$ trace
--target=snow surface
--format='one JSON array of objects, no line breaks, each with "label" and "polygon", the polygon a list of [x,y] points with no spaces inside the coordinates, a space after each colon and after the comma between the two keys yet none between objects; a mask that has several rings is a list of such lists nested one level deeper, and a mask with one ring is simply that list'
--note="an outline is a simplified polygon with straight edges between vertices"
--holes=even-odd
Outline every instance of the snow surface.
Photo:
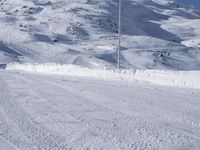
[{"label": "snow surface", "polygon": [[[118,0],[50,0],[46,1],[42,0],[1,0],[0,9],[0,64],[5,64],[13,62],[27,63],[25,62],[44,63],[51,62],[65,64],[74,64],[86,67],[115,67],[117,62],[116,49],[117,45],[118,11]],[[122,59],[122,67],[127,68],[158,69],[165,70],[169,69],[178,70],[200,70],[200,61],[199,42],[200,34],[199,30],[200,12],[199,10],[189,6],[180,1],[170,0],[124,0],[122,6],[122,51],[121,55]]]},{"label": "snow surface", "polygon": [[1,150],[44,150],[70,150],[68,149],[78,150],[139,150],[199,150],[200,144],[200,102],[199,100],[200,94],[199,90],[157,86],[156,85],[139,82],[113,81],[75,77],[45,76],[21,73],[15,73],[8,71],[0,71],[0,142]]},{"label": "snow surface", "polygon": [[200,89],[200,71],[181,71],[159,70],[136,70],[118,69],[114,69],[98,68],[94,69],[73,65],[65,65],[49,63],[43,64],[34,64],[26,63],[28,64],[11,63],[6,66],[6,70],[15,71],[21,71],[33,74],[54,75],[62,75],[74,77],[82,77],[93,78],[99,80],[111,80],[109,81],[116,80],[122,80],[131,82],[136,80],[141,81],[145,81],[153,83],[167,86],[171,86],[187,88],[195,88]]},{"label": "snow surface", "polygon": [[200,11],[195,0],[122,0],[122,31],[121,64],[122,69],[116,70],[117,56],[118,0],[0,0],[0,150],[200,150],[200,77],[200,32],[199,28],[200,18]]},{"label": "snow surface", "polygon": [[163,85],[168,86],[173,86],[187,88],[196,88],[200,89],[200,71],[174,71],[156,70],[137,70],[135,75],[134,78],[135,80],[151,82],[151,83]]}]

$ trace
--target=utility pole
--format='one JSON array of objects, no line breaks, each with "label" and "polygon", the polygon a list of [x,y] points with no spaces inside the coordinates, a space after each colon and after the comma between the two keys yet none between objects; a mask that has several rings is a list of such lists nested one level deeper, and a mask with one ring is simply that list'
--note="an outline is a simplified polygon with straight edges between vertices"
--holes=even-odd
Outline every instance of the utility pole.
[{"label": "utility pole", "polygon": [[119,23],[118,30],[118,43],[119,41],[118,46],[118,66],[117,66],[119,70],[120,66],[120,58],[121,44],[121,16],[122,4],[122,0],[119,0],[119,16],[118,20],[119,18],[118,22],[119,21],[118,25]]}]

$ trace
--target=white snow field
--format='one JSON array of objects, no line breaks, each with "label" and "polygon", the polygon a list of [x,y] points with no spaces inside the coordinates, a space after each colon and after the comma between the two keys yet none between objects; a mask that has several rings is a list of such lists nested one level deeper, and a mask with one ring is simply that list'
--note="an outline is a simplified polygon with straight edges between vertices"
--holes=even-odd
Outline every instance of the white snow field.
[{"label": "white snow field", "polygon": [[[0,0],[0,64],[6,64],[12,62],[25,62],[44,63],[51,62],[65,64],[73,64],[90,67],[111,67],[116,66],[117,60],[116,54],[118,19],[118,0]],[[187,5],[186,1],[164,0],[122,0],[122,51],[121,55],[122,59],[122,67],[127,68],[157,69],[192,70],[200,69],[200,39],[200,33],[199,29],[200,17],[200,11],[193,7]]]},{"label": "white snow field", "polygon": [[121,69],[116,69],[117,64],[118,26],[118,0],[0,0],[0,150],[200,150],[200,17],[200,3],[194,0],[122,0],[122,26]]},{"label": "white snow field", "polygon": [[78,77],[52,76],[44,75],[36,75],[21,72],[15,73],[11,71],[0,71],[0,142],[1,150],[27,150],[31,149],[42,150],[135,150],[199,150],[200,146],[200,91],[196,89],[180,88],[161,86],[135,81],[129,82],[120,80],[116,81],[103,80]]}]

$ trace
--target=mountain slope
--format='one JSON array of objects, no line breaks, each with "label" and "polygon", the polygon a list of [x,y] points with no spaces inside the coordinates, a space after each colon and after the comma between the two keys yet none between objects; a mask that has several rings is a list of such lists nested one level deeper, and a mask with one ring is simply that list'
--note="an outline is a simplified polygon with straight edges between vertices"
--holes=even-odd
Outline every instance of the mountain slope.
[{"label": "mountain slope", "polygon": [[[1,0],[0,11],[0,64],[6,64],[13,61],[24,62],[36,62],[40,63],[47,62],[53,62],[69,64],[75,64],[90,67],[114,67],[116,64],[117,34],[118,22],[118,0],[51,0],[47,1],[41,0],[32,0],[28,1],[24,0]],[[193,8],[187,7],[181,3],[169,0],[127,0],[122,3],[123,8],[122,13],[122,47],[122,66],[130,68],[145,68],[168,69],[195,70],[200,68],[199,49],[200,45],[198,25],[200,21],[199,11]]]}]

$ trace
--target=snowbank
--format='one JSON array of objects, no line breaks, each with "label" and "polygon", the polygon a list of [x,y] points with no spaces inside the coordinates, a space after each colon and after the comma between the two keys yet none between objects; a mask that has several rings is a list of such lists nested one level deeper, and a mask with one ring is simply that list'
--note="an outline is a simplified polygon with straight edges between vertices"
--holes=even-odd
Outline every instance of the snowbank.
[{"label": "snowbank", "polygon": [[59,75],[73,76],[80,77],[87,77],[106,80],[114,80],[135,81],[135,80],[142,81],[150,82],[152,83],[161,85],[178,87],[189,88],[195,88],[200,89],[200,71],[175,71],[153,70],[135,70],[137,71],[131,70],[122,69],[118,70],[110,70],[103,68],[96,69],[92,69],[74,65],[64,65],[52,63],[38,64],[28,64],[30,63],[25,64],[11,63],[6,66],[6,70],[17,71],[21,71],[30,72],[36,74]]},{"label": "snowbank", "polygon": [[196,88],[200,89],[200,71],[172,71],[166,70],[168,71],[160,70],[137,70],[135,74],[135,78],[136,80],[145,81],[161,85],[172,86],[187,88]]},{"label": "snowbank", "polygon": [[118,70],[110,70],[103,68],[96,69],[88,68],[70,64],[64,65],[52,63],[38,64],[32,64],[28,63],[24,64],[15,63],[11,63],[6,66],[6,70],[19,71],[29,72],[38,74],[57,75],[63,75],[81,77],[87,77],[110,80],[128,80],[126,81],[134,80],[134,74],[135,74],[133,70],[124,70],[126,69]]}]

